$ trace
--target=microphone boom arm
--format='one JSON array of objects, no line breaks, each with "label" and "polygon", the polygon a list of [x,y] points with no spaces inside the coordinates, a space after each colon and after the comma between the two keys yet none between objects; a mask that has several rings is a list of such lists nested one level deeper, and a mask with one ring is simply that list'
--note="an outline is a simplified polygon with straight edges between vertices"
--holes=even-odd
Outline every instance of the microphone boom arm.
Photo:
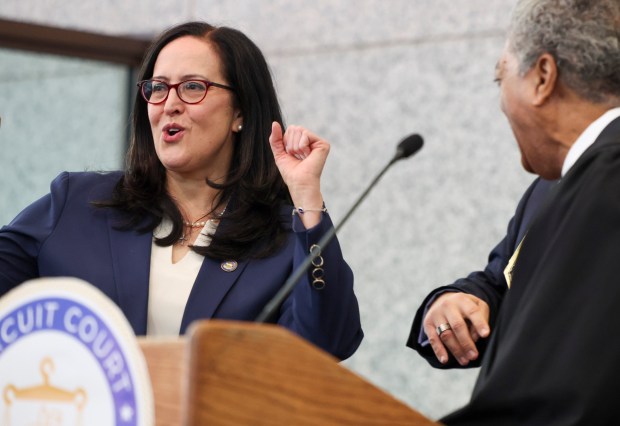
[{"label": "microphone boom arm", "polygon": [[319,250],[311,253],[304,260],[293,272],[273,298],[267,303],[254,322],[263,323],[268,322],[279,308],[284,301],[292,292],[297,283],[306,272],[314,260],[334,237],[369,193],[379,180],[394,163],[400,159],[408,157],[418,151],[422,146],[422,138],[416,134],[406,138],[401,142],[395,155],[391,160],[376,176],[345,215],[337,226],[329,229],[317,244]]}]

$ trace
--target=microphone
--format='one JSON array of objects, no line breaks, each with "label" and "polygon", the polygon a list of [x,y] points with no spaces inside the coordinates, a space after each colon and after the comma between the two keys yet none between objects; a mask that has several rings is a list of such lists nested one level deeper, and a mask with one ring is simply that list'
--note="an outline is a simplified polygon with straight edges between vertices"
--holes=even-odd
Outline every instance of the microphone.
[{"label": "microphone", "polygon": [[331,241],[372,189],[389,168],[398,160],[410,157],[422,148],[423,144],[423,138],[418,134],[412,134],[403,139],[398,145],[395,155],[390,161],[377,175],[371,182],[336,227],[330,228],[317,244],[318,250],[309,254],[300,265],[296,268],[273,298],[266,304],[262,311],[255,320],[255,322],[262,323],[267,322],[272,318],[286,298],[290,295],[297,283],[306,272],[315,258],[321,254],[321,249],[325,247]]},{"label": "microphone", "polygon": [[398,146],[395,154],[389,165],[401,159],[407,158],[415,153],[422,148],[423,144],[423,138],[418,134],[412,134],[401,141]]}]

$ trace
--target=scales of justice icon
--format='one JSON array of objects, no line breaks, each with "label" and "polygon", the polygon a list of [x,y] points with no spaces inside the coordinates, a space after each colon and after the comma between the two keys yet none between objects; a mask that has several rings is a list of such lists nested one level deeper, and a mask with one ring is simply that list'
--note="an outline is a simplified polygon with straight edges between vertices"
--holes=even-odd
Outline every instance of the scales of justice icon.
[{"label": "scales of justice icon", "polygon": [[[82,426],[82,416],[83,410],[87,403],[87,392],[81,387],[71,391],[50,385],[50,377],[53,373],[55,368],[53,359],[45,356],[40,363],[40,371],[43,383],[39,385],[19,388],[13,384],[9,384],[4,387],[2,394],[2,402],[5,406],[4,426],[19,426],[23,425],[34,426]],[[18,424],[12,423],[12,419],[20,419]]]}]

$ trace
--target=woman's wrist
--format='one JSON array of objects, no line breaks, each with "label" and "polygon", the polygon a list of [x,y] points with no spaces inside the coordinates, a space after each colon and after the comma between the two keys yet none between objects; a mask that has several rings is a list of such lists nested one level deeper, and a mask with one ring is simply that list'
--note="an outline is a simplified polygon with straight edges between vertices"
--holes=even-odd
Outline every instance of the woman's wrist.
[{"label": "woman's wrist", "polygon": [[308,229],[315,226],[320,222],[322,214],[326,212],[326,211],[322,195],[318,192],[313,194],[307,194],[303,197],[297,196],[292,196],[293,206],[293,212],[291,213],[298,215],[304,226]]}]

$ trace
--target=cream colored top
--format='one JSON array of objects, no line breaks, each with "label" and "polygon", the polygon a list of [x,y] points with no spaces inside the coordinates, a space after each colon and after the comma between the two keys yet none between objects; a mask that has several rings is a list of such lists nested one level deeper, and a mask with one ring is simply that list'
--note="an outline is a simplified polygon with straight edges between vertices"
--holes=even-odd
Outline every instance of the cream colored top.
[{"label": "cream colored top", "polygon": [[[147,321],[147,336],[178,336],[187,300],[202,264],[204,257],[190,250],[178,263],[172,263],[172,246],[160,247],[153,240],[151,253],[150,276]],[[209,246],[210,240],[206,234],[215,232],[216,224],[212,221],[207,221],[196,241],[195,245]],[[154,230],[154,236],[159,237],[168,235],[172,226],[170,220],[164,219],[160,225]]]}]

